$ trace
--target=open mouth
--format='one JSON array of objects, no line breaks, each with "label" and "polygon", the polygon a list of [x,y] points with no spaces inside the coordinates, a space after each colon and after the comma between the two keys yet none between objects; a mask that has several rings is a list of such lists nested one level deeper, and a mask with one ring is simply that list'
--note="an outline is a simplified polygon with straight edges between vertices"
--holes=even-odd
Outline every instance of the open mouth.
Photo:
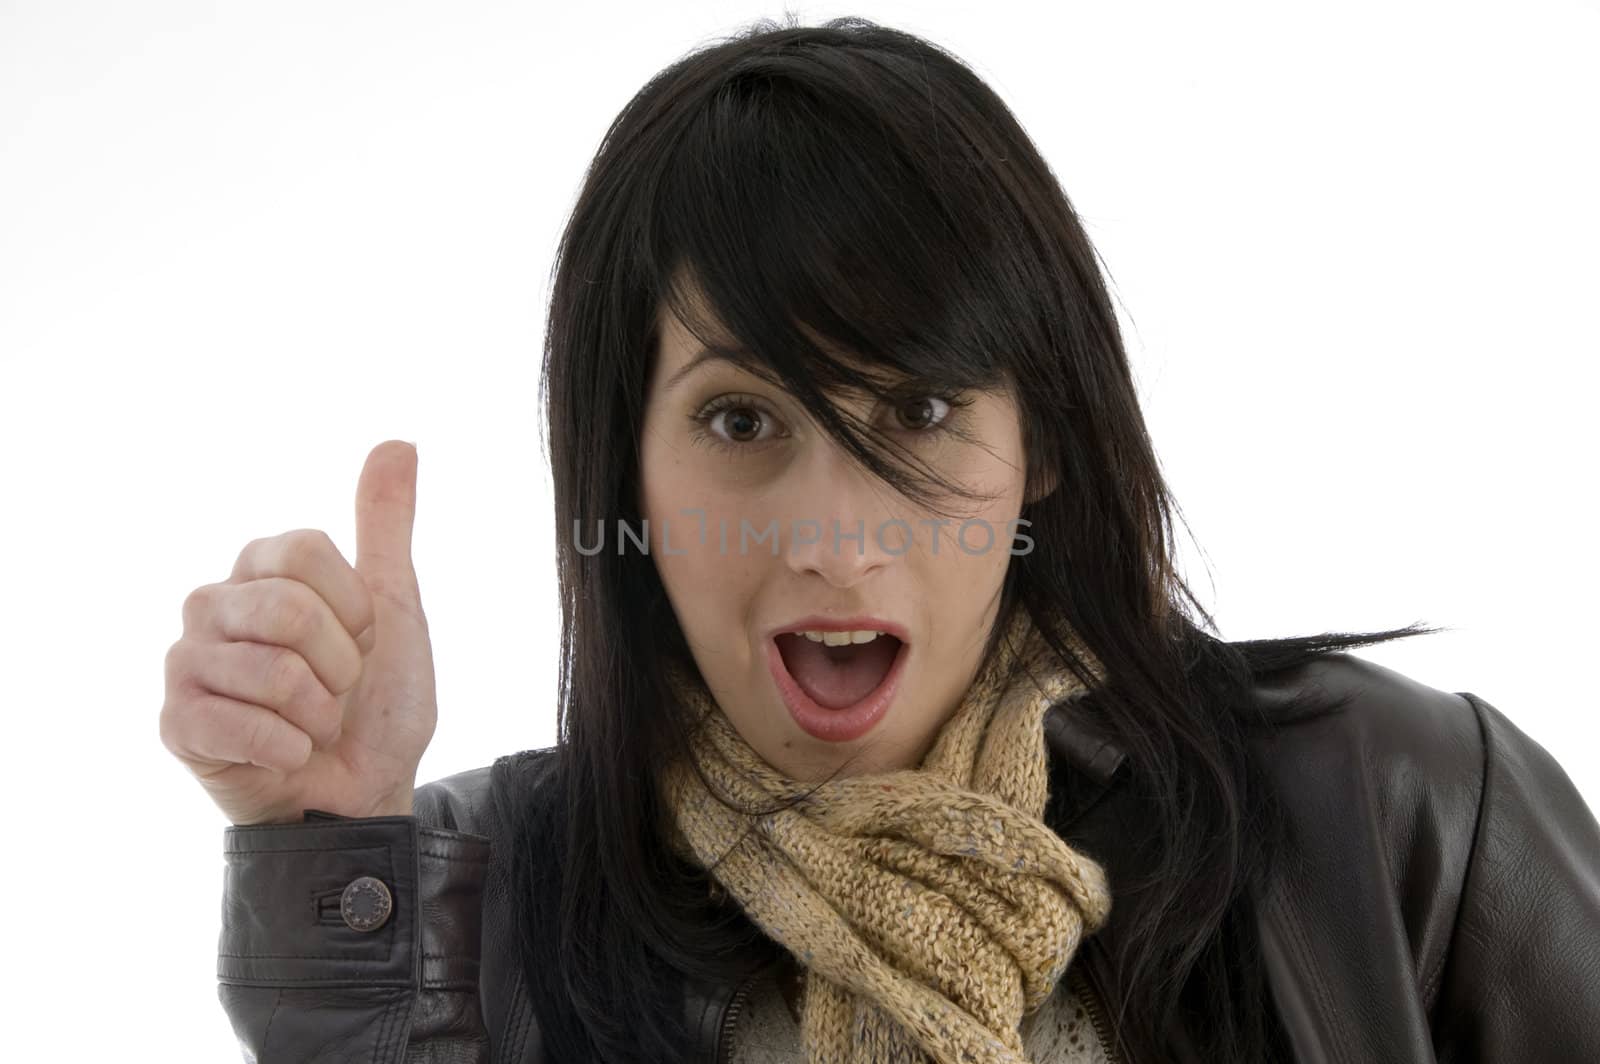
[{"label": "open mouth", "polygon": [[883,632],[869,638],[862,632],[862,641],[828,645],[825,634],[777,633],[769,641],[768,665],[783,702],[798,725],[810,735],[831,742],[849,742],[866,734],[884,717],[896,695],[910,647],[901,639]]},{"label": "open mouth", "polygon": [[824,708],[842,710],[858,704],[880,686],[889,672],[902,645],[896,637],[883,632],[869,642],[830,646],[797,633],[781,633],[774,637],[785,667],[796,683],[807,696]]}]

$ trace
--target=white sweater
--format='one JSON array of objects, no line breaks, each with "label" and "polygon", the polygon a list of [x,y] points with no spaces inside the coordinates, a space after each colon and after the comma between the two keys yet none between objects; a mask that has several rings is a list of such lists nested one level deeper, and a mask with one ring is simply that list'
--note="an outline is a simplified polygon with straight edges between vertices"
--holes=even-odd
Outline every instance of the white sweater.
[{"label": "white sweater", "polygon": [[[1020,1029],[1029,1059],[1036,1064],[1108,1064],[1108,1056],[1097,1035],[1086,1006],[1075,991],[1072,980],[1063,976],[1051,998],[1038,1011],[1023,1018]],[[804,1064],[797,1013],[785,998],[776,973],[759,981],[746,999],[733,1030],[733,1060],[739,1064]]]}]

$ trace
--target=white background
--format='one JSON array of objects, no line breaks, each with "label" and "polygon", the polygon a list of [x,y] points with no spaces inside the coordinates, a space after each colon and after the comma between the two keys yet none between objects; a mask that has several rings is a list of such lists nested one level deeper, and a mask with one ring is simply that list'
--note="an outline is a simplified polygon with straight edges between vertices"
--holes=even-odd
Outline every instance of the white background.
[{"label": "white background", "polygon": [[[437,654],[441,721],[418,775],[422,782],[554,740],[554,596],[549,481],[541,457],[535,387],[553,242],[603,130],[643,80],[687,50],[774,8],[752,4],[0,3],[0,547],[8,573],[0,629],[6,684],[7,991],[26,1033],[61,1049],[103,1036],[177,1062],[239,1059],[214,983],[225,819],[158,740],[164,662],[190,588],[225,578],[246,541],[299,527],[322,527],[353,557],[352,490],[368,447],[393,436],[419,443],[416,559]],[[1454,630],[1363,652],[1429,685],[1483,695],[1559,758],[1592,806],[1600,807],[1593,658],[1596,298],[1600,13],[1593,2],[1351,3],[1332,4],[964,3],[795,8],[809,22],[849,12],[922,33],[965,57],[1014,109],[1062,181],[1108,266],[1157,445],[1204,559],[1185,541],[1188,573],[1230,639],[1439,622]]]}]

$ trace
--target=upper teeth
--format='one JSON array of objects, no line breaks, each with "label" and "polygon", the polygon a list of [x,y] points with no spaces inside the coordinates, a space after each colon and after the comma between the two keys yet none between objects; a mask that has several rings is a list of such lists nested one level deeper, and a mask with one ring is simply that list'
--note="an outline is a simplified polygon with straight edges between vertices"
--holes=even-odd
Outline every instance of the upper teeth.
[{"label": "upper teeth", "polygon": [[797,633],[814,642],[820,642],[830,646],[838,646],[854,643],[865,643],[876,639],[882,632],[867,630],[833,631],[804,630]]}]

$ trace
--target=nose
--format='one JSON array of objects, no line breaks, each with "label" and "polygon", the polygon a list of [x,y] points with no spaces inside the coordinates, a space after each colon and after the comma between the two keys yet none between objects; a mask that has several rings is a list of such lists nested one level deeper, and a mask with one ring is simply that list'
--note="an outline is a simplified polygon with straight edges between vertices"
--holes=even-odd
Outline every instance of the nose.
[{"label": "nose", "polygon": [[796,573],[821,575],[832,587],[845,588],[858,584],[911,550],[915,531],[909,521],[897,518],[886,502],[894,495],[893,489],[869,474],[832,442],[814,449],[794,487],[793,497],[799,501],[788,522],[787,564]]}]

